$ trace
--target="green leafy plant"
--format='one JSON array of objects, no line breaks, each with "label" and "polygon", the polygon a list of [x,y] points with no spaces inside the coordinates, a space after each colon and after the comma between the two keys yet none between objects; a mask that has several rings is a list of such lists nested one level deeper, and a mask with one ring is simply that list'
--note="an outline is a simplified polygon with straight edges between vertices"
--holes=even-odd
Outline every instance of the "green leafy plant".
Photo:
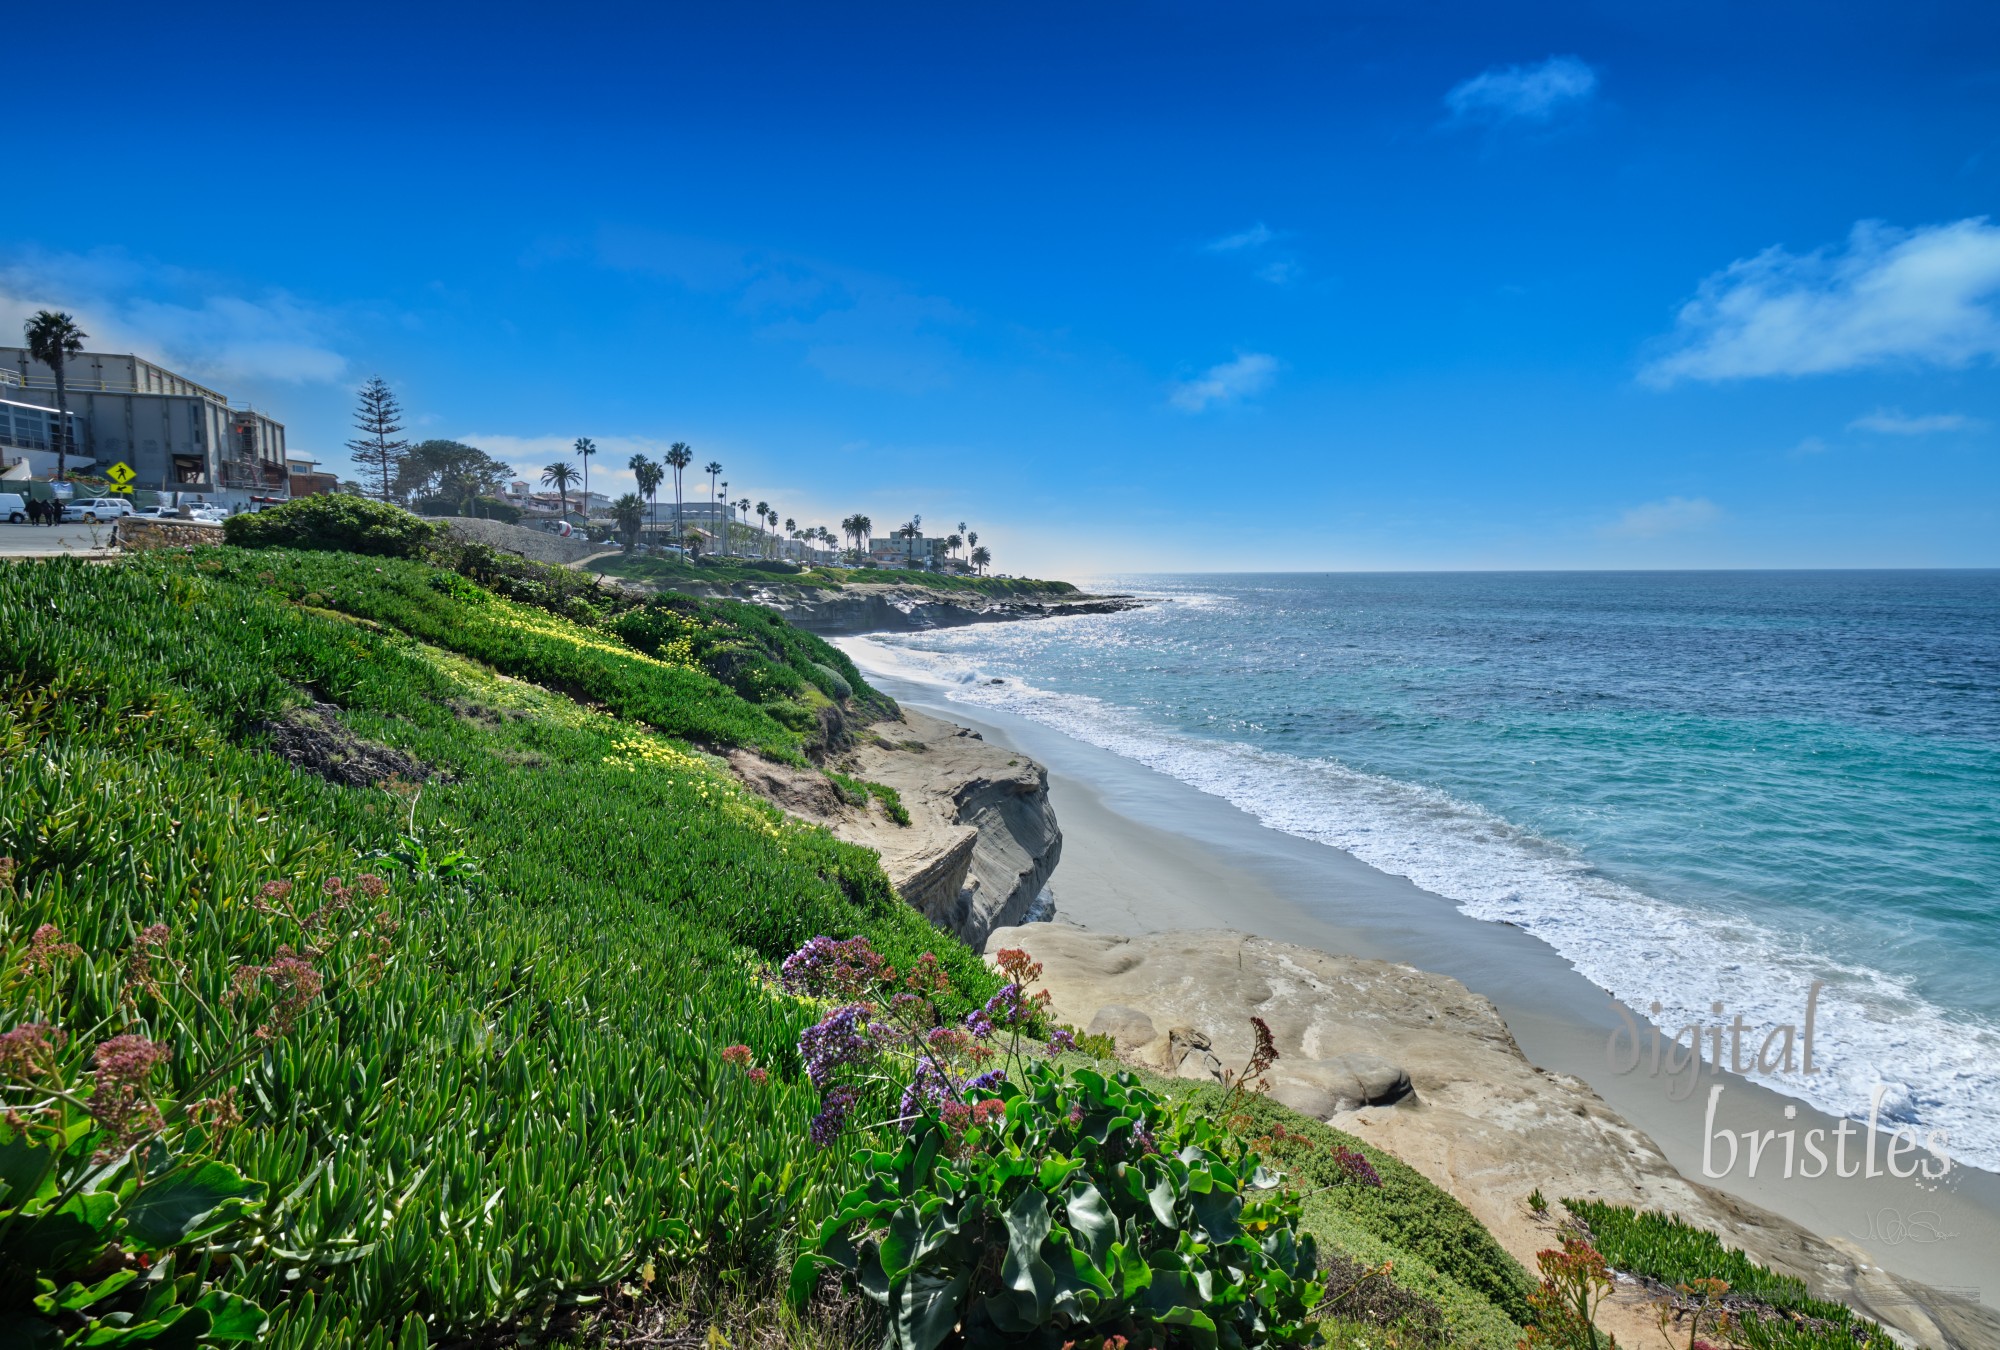
[{"label": "green leafy plant", "polygon": [[864,1179],[845,1195],[793,1276],[795,1297],[807,1290],[822,1262],[843,1269],[889,1316],[888,1344],[916,1350],[952,1343],[971,1347],[1097,1344],[1121,1335],[1141,1344],[1248,1347],[1310,1344],[1316,1331],[1310,1314],[1321,1296],[1313,1241],[1298,1232],[1298,1207],[1232,1136],[1165,1106],[1132,1076],[1034,1063],[972,1104],[962,1131],[942,1115],[925,1114],[893,1151],[866,1150],[857,1158]]},{"label": "green leafy plant", "polygon": [[416,558],[439,533],[439,527],[397,506],[352,494],[338,493],[307,496],[262,511],[232,515],[223,524],[228,543],[245,548],[294,548],[402,558]]},{"label": "green leafy plant", "polygon": [[904,1084],[889,1124],[905,1134],[893,1150],[864,1147],[855,1159],[861,1175],[793,1269],[792,1297],[801,1307],[825,1268],[839,1269],[887,1314],[887,1345],[915,1350],[941,1346],[1103,1346],[1126,1340],[1206,1347],[1308,1344],[1315,1335],[1310,1311],[1320,1298],[1314,1242],[1298,1230],[1299,1207],[1238,1137],[1151,1094],[1130,1074],[1061,1067],[1053,1061],[1076,1044],[1065,1030],[1048,1037],[1045,1062],[1023,1055],[1023,1036],[1041,1022],[1049,995],[1026,993],[1042,967],[1020,948],[996,953],[1007,985],[954,1026],[938,1015],[949,977],[931,956],[902,971],[861,941],[820,936],[785,960],[786,987],[842,1003],[800,1037],[801,1059],[825,1103],[811,1130],[816,1142],[831,1146],[857,1109],[887,1100],[878,1088]]}]

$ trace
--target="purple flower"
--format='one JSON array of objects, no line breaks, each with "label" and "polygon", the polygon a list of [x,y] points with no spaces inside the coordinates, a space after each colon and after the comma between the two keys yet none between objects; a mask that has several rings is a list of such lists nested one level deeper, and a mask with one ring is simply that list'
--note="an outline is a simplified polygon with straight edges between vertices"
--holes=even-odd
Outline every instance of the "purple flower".
[{"label": "purple flower", "polygon": [[1046,1056],[1053,1058],[1064,1052],[1074,1052],[1078,1050],[1078,1046],[1073,1035],[1066,1029],[1059,1028],[1051,1036],[1045,1048]]},{"label": "purple flower", "polygon": [[840,942],[822,934],[813,938],[782,963],[782,982],[789,991],[796,993],[853,996],[873,987],[883,973],[886,964],[862,936]]},{"label": "purple flower", "polygon": [[974,1010],[965,1017],[964,1024],[975,1039],[988,1039],[995,1030],[993,1022],[983,1010]]},{"label": "purple flower", "polygon": [[825,1094],[821,1110],[811,1123],[809,1131],[812,1142],[822,1148],[829,1147],[845,1127],[848,1117],[859,1095],[856,1089],[848,1085],[840,1085]]},{"label": "purple flower", "polygon": [[1336,1145],[1333,1150],[1334,1158],[1346,1178],[1367,1187],[1380,1188],[1383,1183],[1377,1171],[1360,1151]]},{"label": "purple flower", "polygon": [[983,1012],[993,1022],[1000,1025],[1011,1025],[1028,1020],[1030,1011],[1023,997],[1020,985],[1012,983],[1006,985],[985,1004]]},{"label": "purple flower", "polygon": [[840,1067],[861,1062],[873,1052],[867,1023],[868,1011],[864,1005],[852,1004],[836,1008],[823,1020],[801,1033],[798,1045],[809,1078],[815,1087],[824,1089]]},{"label": "purple flower", "polygon": [[964,1085],[967,1092],[987,1092],[996,1091],[1006,1080],[1005,1070],[995,1069],[978,1075],[968,1080]]},{"label": "purple flower", "polygon": [[906,1127],[912,1126],[924,1113],[926,1107],[935,1107],[943,1101],[951,1085],[950,1079],[930,1060],[925,1058],[918,1066],[899,1103],[899,1122]]}]

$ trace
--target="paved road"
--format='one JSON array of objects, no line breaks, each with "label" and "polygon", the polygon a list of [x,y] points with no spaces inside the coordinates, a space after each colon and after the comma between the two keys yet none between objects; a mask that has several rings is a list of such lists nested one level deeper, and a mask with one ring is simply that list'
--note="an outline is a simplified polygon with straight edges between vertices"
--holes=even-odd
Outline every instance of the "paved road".
[{"label": "paved road", "polygon": [[44,526],[0,522],[0,558],[58,555],[62,554],[93,555],[110,546],[113,528],[109,523]]}]

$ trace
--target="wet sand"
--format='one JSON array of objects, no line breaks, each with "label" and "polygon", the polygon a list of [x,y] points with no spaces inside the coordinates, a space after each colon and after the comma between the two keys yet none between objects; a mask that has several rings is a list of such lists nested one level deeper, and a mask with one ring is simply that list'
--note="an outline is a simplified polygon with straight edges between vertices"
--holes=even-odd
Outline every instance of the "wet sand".
[{"label": "wet sand", "polygon": [[[1783,1177],[1778,1140],[1752,1178],[1745,1157],[1719,1179],[1703,1174],[1703,1136],[1710,1086],[1723,1085],[1714,1120],[1718,1130],[1767,1132],[1826,1130],[1829,1154],[1835,1119],[1749,1079],[1704,1069],[1697,1089],[1675,1102],[1664,1078],[1615,1073],[1607,1063],[1607,1039],[1622,1023],[1612,994],[1587,981],[1551,948],[1518,928],[1466,918],[1451,902],[1331,847],[1272,830],[1224,800],[1020,717],[948,702],[941,690],[870,670],[870,679],[906,704],[978,730],[989,739],[1021,750],[1049,767],[1051,798],[1065,837],[1052,888],[1058,921],[1123,933],[1223,927],[1323,950],[1396,961],[1451,976],[1494,1001],[1524,1052],[1539,1066],[1581,1077],[1612,1107],[1652,1137],[1683,1175],[1761,1205],[1827,1238],[1852,1243],[1889,1270],[1992,1304],[2000,1303],[2000,1176],[1956,1166],[1939,1182],[1891,1177]],[[1847,1156],[1858,1172],[1867,1131],[1858,1126]],[[1839,1048],[1822,1043],[1815,1052],[1822,1063]],[[1717,1171],[1730,1150],[1717,1140]]]}]

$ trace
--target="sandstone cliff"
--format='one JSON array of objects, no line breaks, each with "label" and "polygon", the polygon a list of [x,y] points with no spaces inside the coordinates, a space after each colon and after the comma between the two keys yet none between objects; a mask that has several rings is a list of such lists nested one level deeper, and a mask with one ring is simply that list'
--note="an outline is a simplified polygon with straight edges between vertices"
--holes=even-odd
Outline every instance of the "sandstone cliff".
[{"label": "sandstone cliff", "polygon": [[[1494,1006],[1455,980],[1398,964],[1334,955],[1227,931],[1168,932],[1133,938],[1045,922],[990,933],[989,948],[1022,947],[1043,963],[1058,1018],[1117,1039],[1120,1055],[1164,1073],[1196,1078],[1243,1066],[1252,1048],[1251,1014],[1267,1020],[1282,1054],[1271,1080],[1273,1097],[1393,1153],[1458,1198],[1525,1266],[1554,1241],[1553,1228],[1530,1213],[1524,1200],[1531,1190],[1679,1213],[1770,1268],[1803,1277],[1818,1295],[1848,1303],[1917,1344],[1939,1350],[2000,1346],[2000,1317],[1979,1305],[1886,1272],[1850,1243],[1815,1236],[1790,1221],[1682,1177],[1650,1138],[1610,1108],[1582,1080],[1538,1069],[1523,1055]],[[1622,1343],[1653,1344],[1658,1334],[1638,1309],[1627,1309],[1627,1325],[1612,1325]]]},{"label": "sandstone cliff", "polygon": [[911,820],[907,826],[893,822],[879,802],[851,805],[821,774],[765,761],[746,751],[731,752],[730,765],[744,782],[791,813],[826,825],[839,837],[876,850],[891,881],[903,897],[938,925],[980,950],[992,928],[1023,922],[1031,914],[1061,855],[1061,832],[1048,799],[1046,770],[1023,755],[986,744],[976,733],[907,710],[900,719],[873,724],[830,767],[895,788]]}]

